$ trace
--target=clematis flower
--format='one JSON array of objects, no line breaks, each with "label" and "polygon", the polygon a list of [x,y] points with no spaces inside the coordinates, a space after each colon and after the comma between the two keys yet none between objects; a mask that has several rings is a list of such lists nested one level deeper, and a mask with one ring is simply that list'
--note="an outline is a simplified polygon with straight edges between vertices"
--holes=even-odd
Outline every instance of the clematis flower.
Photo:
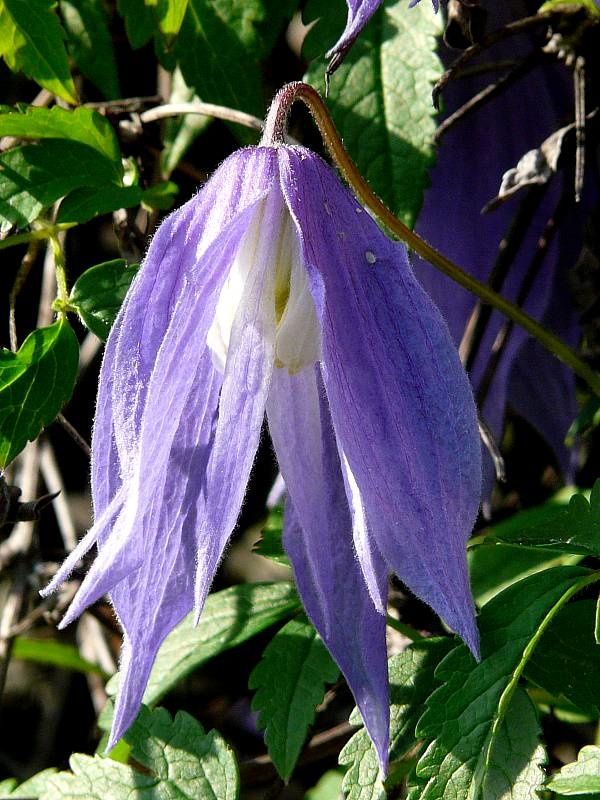
[{"label": "clematis flower", "polygon": [[403,246],[388,239],[323,161],[306,149],[276,143],[242,150],[227,159],[197,196],[162,222],[110,334],[102,367],[93,437],[92,490],[96,522],[44,592],[53,592],[87,550],[97,544],[97,556],[61,624],[65,626],[107,592],[124,630],[120,683],[109,748],[135,719],[158,647],[175,625],[193,609],[199,615],[242,505],[265,414],[288,494],[284,539],[305,608],[348,681],[385,770],[388,746],[389,709],[385,624],[388,573],[394,572],[478,653],[478,638],[466,567],[465,543],[478,510],[481,476],[476,414],[469,384],[441,315],[414,277]]}]

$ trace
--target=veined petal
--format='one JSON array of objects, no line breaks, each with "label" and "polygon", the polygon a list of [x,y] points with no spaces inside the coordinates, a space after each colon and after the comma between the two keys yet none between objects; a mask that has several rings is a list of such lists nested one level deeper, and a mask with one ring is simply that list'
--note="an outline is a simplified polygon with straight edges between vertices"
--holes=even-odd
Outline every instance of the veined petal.
[{"label": "veined petal", "polygon": [[322,160],[300,148],[279,148],[280,174],[286,200],[296,220],[321,325],[323,374],[338,446],[346,457],[360,492],[368,527],[385,561],[419,597],[429,604],[477,651],[477,633],[466,565],[465,542],[476,519],[481,489],[481,458],[475,407],[468,381],[441,315],[417,282],[409,266],[403,245],[389,241]]},{"label": "veined petal", "polygon": [[[307,612],[347,680],[376,749],[384,772],[387,767],[389,736],[389,707],[385,623],[385,615],[375,609],[353,551],[350,531],[352,526],[329,412],[317,368],[307,367],[295,376],[282,369],[275,370],[268,406],[269,427],[289,495],[285,513],[284,545],[292,561],[297,586]],[[380,595],[385,596],[387,587],[387,569],[381,560],[376,564]]]}]

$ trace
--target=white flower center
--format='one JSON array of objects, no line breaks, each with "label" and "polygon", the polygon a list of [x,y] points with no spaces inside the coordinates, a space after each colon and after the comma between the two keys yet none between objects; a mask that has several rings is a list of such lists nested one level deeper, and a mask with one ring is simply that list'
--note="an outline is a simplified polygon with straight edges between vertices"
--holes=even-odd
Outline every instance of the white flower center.
[{"label": "white flower center", "polygon": [[276,325],[275,336],[275,366],[288,369],[291,375],[320,359],[320,335],[315,306],[308,284],[307,273],[302,259],[300,245],[292,218],[282,199],[280,213],[276,215],[265,214],[265,200],[258,208],[241,242],[217,302],[214,320],[207,335],[207,344],[212,352],[215,368],[224,373],[228,353],[232,328],[245,296],[249,279],[253,280],[257,271],[272,270],[271,280],[263,280],[264,295],[261,301],[266,319],[271,318],[274,307]]}]

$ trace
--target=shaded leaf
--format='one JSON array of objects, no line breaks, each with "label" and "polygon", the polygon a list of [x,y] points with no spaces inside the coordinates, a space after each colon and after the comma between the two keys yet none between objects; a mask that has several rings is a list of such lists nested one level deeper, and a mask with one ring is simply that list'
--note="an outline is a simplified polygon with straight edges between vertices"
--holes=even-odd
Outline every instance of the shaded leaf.
[{"label": "shaded leaf", "polygon": [[[398,763],[416,743],[415,729],[423,710],[423,705],[432,692],[436,684],[434,673],[437,666],[455,644],[451,638],[433,638],[417,642],[389,660],[390,694],[391,699],[390,714],[390,780],[395,775]],[[349,740],[340,753],[339,763],[348,767],[343,783],[343,789],[347,794],[347,800],[386,800],[387,796],[381,776],[377,754],[372,743],[365,730],[361,729]],[[356,708],[349,721],[362,724]]]},{"label": "shaded leaf", "polygon": [[0,113],[0,136],[9,136],[28,139],[61,139],[77,142],[90,148],[106,158],[105,169],[105,181],[120,181],[123,175],[120,149],[116,135],[109,121],[98,112],[85,108],[67,110],[57,106],[50,109],[30,106],[23,111],[14,110],[10,113]]},{"label": "shaded leaf", "polygon": [[528,662],[525,672],[526,678],[556,697],[563,697],[578,707],[585,713],[594,717],[600,717],[600,649],[594,640],[596,601],[590,599],[572,603],[561,609],[544,634]]},{"label": "shaded leaf", "polygon": [[153,800],[158,797],[182,800],[235,800],[238,796],[238,777],[235,759],[230,749],[215,731],[206,734],[201,725],[185,712],[178,712],[174,719],[163,708],[152,712],[143,707],[136,722],[127,735],[133,757],[139,768],[120,763],[108,758],[75,754],[70,759],[71,772],[60,772],[48,777],[39,800],[73,800],[77,798],[88,800],[130,800],[134,796],[139,800]]},{"label": "shaded leaf", "polygon": [[582,748],[578,754],[577,761],[566,765],[550,779],[546,787],[561,796],[587,795],[600,794],[600,747],[591,745]]},{"label": "shaded leaf", "polygon": [[92,673],[104,675],[104,671],[97,665],[81,657],[77,648],[73,645],[49,639],[35,639],[23,637],[17,637],[14,641],[12,653],[12,658],[38,663],[50,665],[86,674]]},{"label": "shaded leaf", "polygon": [[30,334],[16,353],[2,348],[0,352],[0,467],[4,468],[25,446],[28,440],[36,439],[44,426],[51,422],[71,396],[73,389],[78,365],[79,349],[77,338],[66,320],[62,319],[48,327],[39,329]]},{"label": "shaded leaf", "polygon": [[410,796],[412,800],[441,800],[451,794],[454,800],[482,798],[482,788],[488,778],[493,753],[519,679],[524,670],[531,652],[558,611],[578,590],[600,577],[582,568],[565,566],[549,569],[514,584],[491,600],[482,610],[479,617],[483,661],[476,663],[464,644],[457,647],[441,662],[436,671],[436,678],[444,683],[427,700],[425,711],[417,726],[417,734],[429,743],[417,765],[415,781]]},{"label": "shaded leaf", "polygon": [[536,520],[534,515],[527,520],[523,519],[520,524],[517,518],[522,516],[517,514],[511,521],[511,526],[497,526],[491,531],[494,537],[503,541],[559,551],[590,556],[600,556],[600,479],[591,490],[589,502],[583,494],[577,493],[572,495],[566,508],[543,507],[545,516],[543,520]]},{"label": "shaded leaf", "polygon": [[135,207],[141,202],[143,193],[140,187],[135,185],[123,187],[112,184],[108,184],[100,187],[76,189],[65,198],[61,204],[57,217],[59,223],[68,222],[83,223],[97,216],[110,213],[118,209]]},{"label": "shaded leaf", "polygon": [[69,68],[62,30],[57,17],[53,10],[54,0],[0,0],[0,53],[11,70],[23,72],[43,87],[70,103],[77,103],[77,96]]},{"label": "shaded leaf", "polygon": [[108,25],[107,15],[103,3],[96,0],[60,0],[60,9],[68,39],[68,46],[73,59],[81,71],[102,93],[106,99],[114,99],[121,96],[121,92],[114,47]]},{"label": "shaded leaf", "polygon": [[[189,614],[166,638],[155,661],[144,697],[146,705],[154,705],[192,671],[215,656],[239,645],[274,624],[289,617],[301,608],[293,583],[286,581],[238,585],[209,595],[198,626],[194,626],[194,613]],[[118,685],[118,675],[113,677],[107,687],[108,693],[115,696]]]},{"label": "shaded leaf", "polygon": [[[442,75],[443,67],[436,53],[436,35],[441,32],[441,21],[423,2],[408,13],[405,0],[384,0],[381,8],[374,15],[331,80],[328,105],[346,147],[364,176],[379,195],[407,224],[413,225],[422,204],[424,192],[428,184],[428,171],[434,160],[433,137],[436,129],[435,114],[431,99],[432,84]],[[325,62],[317,59],[310,67],[305,79],[323,93],[324,89]]]},{"label": "shaded leaf", "polygon": [[175,203],[176,198],[179,192],[179,188],[177,184],[171,181],[162,181],[144,190],[142,194],[142,203],[150,208],[165,211],[171,209]]},{"label": "shaded leaf", "polygon": [[128,265],[124,259],[117,259],[96,265],[85,271],[74,284],[69,299],[69,304],[79,315],[85,325],[100,338],[105,341],[120,308],[131,283],[139,268],[138,264]]},{"label": "shaded leaf", "polygon": [[23,227],[36,219],[44,209],[77,188],[106,185],[109,178],[107,160],[96,151],[78,142],[68,142],[64,140],[48,140],[36,145],[25,145],[0,154],[0,212],[1,230],[6,231],[12,226]]},{"label": "shaded leaf", "polygon": [[158,24],[153,8],[148,5],[142,0],[117,0],[117,8],[119,13],[124,19],[127,36],[131,45],[134,49],[138,49],[149,42],[156,30]]},{"label": "shaded leaf", "polygon": [[265,739],[268,751],[279,774],[286,781],[292,774],[306,737],[308,729],[314,720],[316,706],[323,701],[326,684],[335,682],[339,676],[339,670],[313,626],[304,616],[287,623],[272,639],[264,651],[261,660],[250,675],[249,688],[257,690],[252,702],[252,709],[259,712],[258,726],[265,729]]},{"label": "shaded leaf", "polygon": [[535,707],[525,691],[517,687],[507,709],[506,714],[494,738],[494,743],[490,750],[481,795],[484,800],[538,800],[537,790],[541,790],[546,776],[543,767],[547,760],[545,750],[539,742],[540,726]]}]

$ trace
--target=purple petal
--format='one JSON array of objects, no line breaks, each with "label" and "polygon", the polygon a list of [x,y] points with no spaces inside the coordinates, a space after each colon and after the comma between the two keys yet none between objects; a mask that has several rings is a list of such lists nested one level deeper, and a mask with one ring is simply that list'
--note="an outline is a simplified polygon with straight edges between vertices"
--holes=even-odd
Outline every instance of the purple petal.
[{"label": "purple petal", "polygon": [[347,52],[360,34],[362,30],[381,3],[381,0],[347,0],[348,10],[347,21],[346,26],[341,36],[335,45],[326,54],[326,58],[330,59],[327,69],[328,75],[332,75],[341,64]]},{"label": "purple petal", "polygon": [[[350,532],[352,527],[329,411],[317,368],[308,367],[292,377],[284,368],[275,371],[268,407],[269,428],[289,494],[285,516],[284,544],[293,564],[297,586],[308,614],[346,678],[354,696],[369,734],[375,745],[383,771],[387,769],[389,737],[389,706],[385,625],[385,615],[375,609],[353,551]],[[377,564],[380,596],[387,595],[387,570],[380,558]]]},{"label": "purple petal", "polygon": [[469,384],[441,315],[417,282],[409,267],[404,247],[388,239],[319,157],[299,148],[280,148],[280,174],[288,204],[296,220],[322,330],[323,375],[339,449],[357,482],[369,531],[389,567],[456,630],[476,653],[478,639],[466,565],[465,542],[472,529],[478,509],[481,489],[480,449],[475,408]]}]

